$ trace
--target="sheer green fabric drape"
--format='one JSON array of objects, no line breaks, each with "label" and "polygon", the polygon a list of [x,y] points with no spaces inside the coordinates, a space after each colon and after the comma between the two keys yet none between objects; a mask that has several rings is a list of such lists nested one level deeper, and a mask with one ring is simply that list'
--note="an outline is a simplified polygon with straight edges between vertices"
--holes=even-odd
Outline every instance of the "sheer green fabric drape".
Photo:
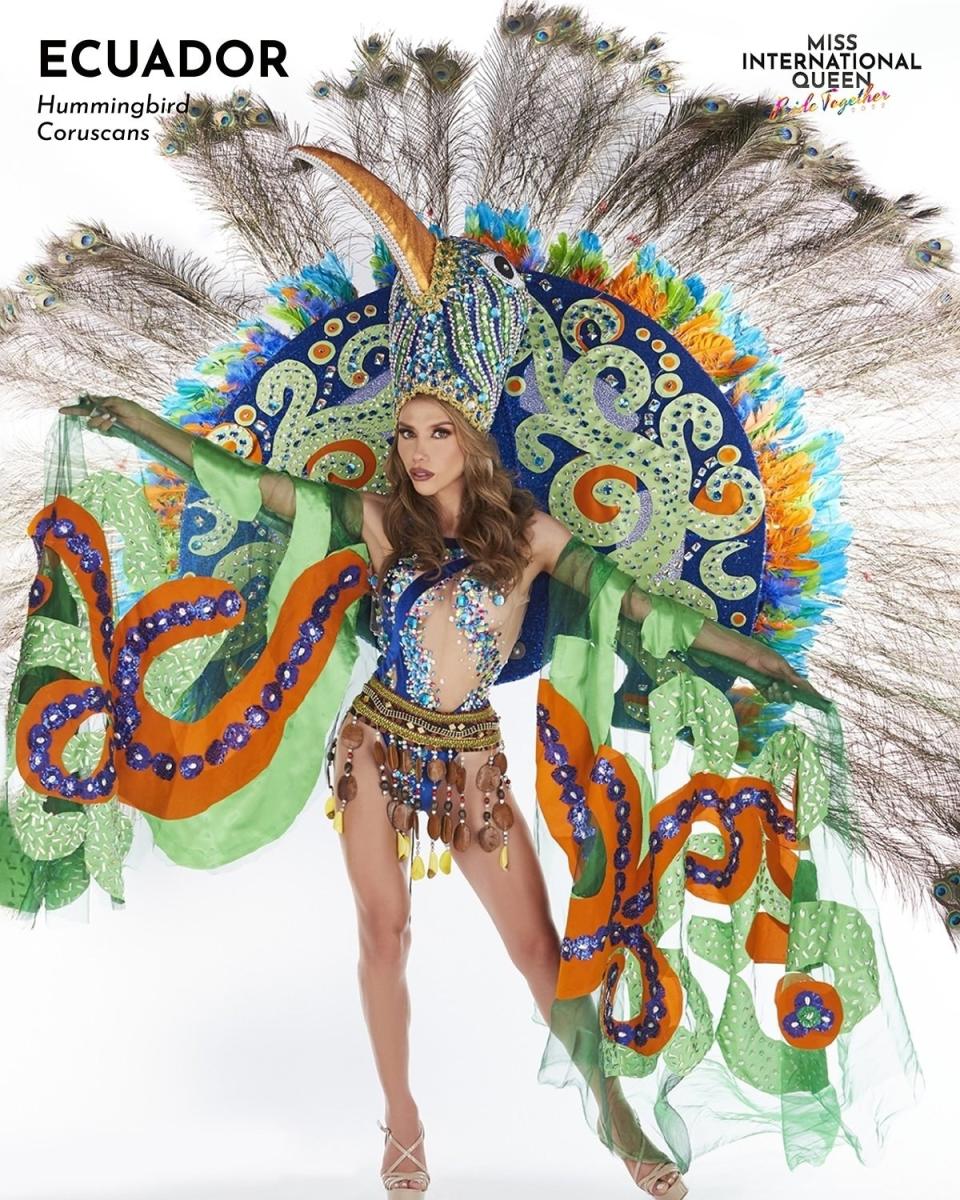
[{"label": "sheer green fabric drape", "polygon": [[[691,648],[706,617],[669,598],[644,592],[607,558],[574,538],[560,557],[552,582],[545,644],[553,649],[540,682],[537,844],[553,892],[569,894],[561,977],[581,959],[621,966],[613,994],[598,986],[555,1000],[539,1072],[541,1082],[578,1088],[587,1122],[617,1154],[657,1162],[665,1156],[646,1138],[649,1133],[682,1168],[695,1156],[726,1142],[764,1130],[780,1134],[789,1166],[822,1163],[835,1145],[845,1141],[865,1160],[879,1146],[890,1115],[913,1100],[920,1074],[884,949],[879,922],[858,844],[840,715],[832,704],[792,686],[743,669],[737,661]],[[655,916],[647,920],[637,899],[650,881],[655,839],[667,843],[674,802],[727,790],[736,800],[741,777],[773,793],[796,834],[791,845],[763,830],[764,856],[737,869],[753,874],[728,902],[691,893],[691,862],[725,863],[728,849],[721,820],[692,819],[671,837],[672,860],[655,882]],[[679,1018],[671,1037],[653,1053],[615,1042],[604,1030],[604,1004],[621,1022],[644,1011],[652,986],[643,959],[625,945],[627,928],[639,925],[677,980]],[[594,826],[604,805],[630,806],[616,838],[595,833],[576,843],[567,838],[563,817],[573,819],[570,787],[583,788]],[[828,1024],[840,1016],[800,1002],[822,993],[843,1000],[840,1033],[826,1046],[805,1043],[800,1019]],[[755,704],[736,711],[722,685],[750,675]],[[635,847],[615,890],[616,853],[627,844]],[[741,712],[763,713],[757,728],[743,729]],[[554,784],[548,768],[556,762],[567,782]],[[638,842],[624,836],[625,824],[641,829]],[[612,900],[602,912],[596,906],[606,887]],[[795,994],[797,1007],[784,1009],[782,997]],[[558,830],[568,858],[556,852]]]},{"label": "sheer green fabric drape", "polygon": [[[147,815],[156,844],[174,861],[190,867],[210,867],[234,860],[279,837],[288,829],[322,776],[327,737],[336,716],[357,655],[357,622],[361,604],[354,604],[348,612],[322,676],[287,724],[281,745],[265,771],[247,785],[196,816],[170,822]],[[266,602],[266,635],[272,631],[281,604],[295,578],[313,563],[348,545],[367,558],[361,538],[362,506],[359,494],[349,489],[290,476],[296,491],[296,511],[284,552],[274,570]],[[198,483],[219,507],[240,521],[253,521],[261,510],[259,478],[268,468],[252,466],[203,439],[194,443],[194,466]]]},{"label": "sheer green fabric drape", "polygon": [[[217,559],[215,578],[234,584],[247,599],[247,616],[230,634],[192,638],[163,652],[144,675],[144,694],[156,710],[180,721],[195,722],[251,668],[273,628],[281,602],[302,570],[337,550],[351,546],[363,559],[361,497],[353,490],[296,478],[297,512],[292,524],[260,508],[258,471],[202,439],[196,442],[194,471],[150,445],[141,447],[203,490],[195,509],[213,522],[225,546],[239,529],[236,548]],[[14,773],[13,738],[21,715],[38,688],[56,678],[98,682],[92,657],[90,619],[72,576],[49,554],[40,568],[52,578],[52,595],[27,620],[8,708],[5,785],[0,809],[0,903],[24,915],[66,906],[82,895],[93,879],[119,903],[124,901],[122,866],[131,848],[134,819],[117,797],[97,805],[47,798],[25,786]],[[368,619],[367,596],[349,607],[319,681],[289,723],[281,745],[268,768],[241,789],[196,816],[169,821],[144,813],[156,844],[174,861],[191,867],[213,867],[239,858],[278,837],[289,827],[322,775],[325,741],[336,716]],[[118,621],[138,599],[179,574],[176,546],[148,502],[143,481],[137,482],[120,452],[116,469],[87,470],[83,432],[77,422],[63,418],[55,427],[47,453],[46,503],[61,495],[79,503],[108,534],[114,621]],[[85,775],[100,757],[104,731],[93,727],[73,735],[64,752],[64,766]],[[102,462],[111,445],[120,451],[123,444],[97,436],[97,459]]]}]

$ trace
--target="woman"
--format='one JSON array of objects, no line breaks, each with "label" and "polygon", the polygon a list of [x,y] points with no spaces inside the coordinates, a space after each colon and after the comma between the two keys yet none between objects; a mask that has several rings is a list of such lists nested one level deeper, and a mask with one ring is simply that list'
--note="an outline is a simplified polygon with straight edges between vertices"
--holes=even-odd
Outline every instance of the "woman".
[{"label": "woman", "polygon": [[[384,470],[393,490],[386,496],[362,492],[362,531],[378,593],[380,658],[375,676],[356,699],[338,737],[335,760],[345,861],[357,908],[362,1002],[385,1099],[383,1180],[387,1189],[425,1190],[429,1182],[422,1146],[424,1133],[408,1081],[409,1000],[404,971],[411,938],[407,866],[395,847],[416,824],[396,814],[433,805],[431,843],[440,835],[492,918],[512,960],[524,976],[545,1020],[549,1021],[560,960],[560,940],[550,915],[546,888],[528,826],[512,798],[499,726],[486,696],[517,639],[531,585],[540,572],[555,573],[573,539],[563,524],[536,508],[532,494],[514,486],[492,440],[455,405],[415,392],[398,409],[395,433]],[[687,1193],[677,1167],[640,1132],[614,1078],[594,1076],[588,1082],[610,1115],[616,1145],[646,1147],[641,1157],[624,1157],[633,1178],[647,1194],[678,1200]],[[127,399],[97,397],[88,426],[106,433],[118,425],[193,467],[198,440]],[[818,695],[777,652],[704,619],[691,646],[735,658],[746,666]],[[390,728],[379,727],[379,713],[389,711],[390,701],[403,703],[426,725],[439,724],[434,737],[406,737],[402,753],[420,758],[421,771],[391,760]],[[289,476],[259,468],[262,505],[291,520],[295,515],[297,488]],[[461,810],[446,809],[453,835],[443,837],[436,797],[452,757],[460,772]],[[483,746],[453,754],[442,745],[443,715],[456,712]],[[624,595],[624,614],[641,623],[651,609],[650,598],[634,587]],[[480,851],[497,845],[500,830],[509,841],[509,859]],[[60,409],[65,414],[90,414],[89,402]],[[389,822],[377,801],[378,790],[388,799]],[[396,786],[406,766],[412,784]],[[404,603],[412,588],[420,593]]]}]

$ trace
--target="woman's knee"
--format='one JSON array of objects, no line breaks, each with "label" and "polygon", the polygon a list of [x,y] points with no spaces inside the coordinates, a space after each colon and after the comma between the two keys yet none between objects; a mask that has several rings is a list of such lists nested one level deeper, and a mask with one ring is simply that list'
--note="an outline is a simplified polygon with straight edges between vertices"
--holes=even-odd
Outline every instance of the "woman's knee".
[{"label": "woman's knee", "polygon": [[553,928],[511,939],[507,946],[508,953],[515,966],[525,975],[544,969],[558,970],[560,958],[560,939]]},{"label": "woman's knee", "polygon": [[409,952],[412,936],[409,912],[392,913],[380,911],[367,913],[361,912],[359,916],[360,969],[370,965],[401,965],[405,962]]}]

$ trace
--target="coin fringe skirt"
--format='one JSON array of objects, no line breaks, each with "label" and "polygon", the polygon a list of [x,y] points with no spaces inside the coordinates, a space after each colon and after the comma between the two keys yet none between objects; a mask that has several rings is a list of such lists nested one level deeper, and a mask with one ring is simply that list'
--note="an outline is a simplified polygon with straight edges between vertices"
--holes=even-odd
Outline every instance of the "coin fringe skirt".
[{"label": "coin fringe skirt", "polygon": [[[487,852],[499,851],[501,868],[509,868],[508,836],[515,817],[506,796],[509,780],[498,716],[491,706],[468,711],[442,712],[422,706],[396,693],[373,675],[354,700],[338,737],[346,752],[342,769],[326,808],[336,830],[342,834],[346,807],[357,797],[358,785],[353,776],[353,756],[369,735],[374,738],[372,750],[388,820],[397,834],[397,858],[411,857],[411,880],[451,871],[451,847],[462,852],[475,840]],[[474,832],[468,824],[465,796],[467,777],[461,755],[476,750],[488,750],[487,759],[477,770],[476,785],[484,803],[481,824]],[[429,850],[426,866],[421,853],[420,814],[427,813],[426,828]],[[332,772],[336,741],[328,752],[328,781]],[[438,856],[437,842],[444,847]]]}]

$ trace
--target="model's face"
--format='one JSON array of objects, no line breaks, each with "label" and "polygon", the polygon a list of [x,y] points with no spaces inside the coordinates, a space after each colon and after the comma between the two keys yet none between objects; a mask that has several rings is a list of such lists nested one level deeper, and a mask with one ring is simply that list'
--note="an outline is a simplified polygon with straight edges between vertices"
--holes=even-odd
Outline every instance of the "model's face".
[{"label": "model's face", "polygon": [[456,435],[455,428],[446,408],[436,400],[427,396],[415,396],[405,404],[398,417],[396,436],[398,454],[418,494],[434,495],[462,477],[465,458]]}]

